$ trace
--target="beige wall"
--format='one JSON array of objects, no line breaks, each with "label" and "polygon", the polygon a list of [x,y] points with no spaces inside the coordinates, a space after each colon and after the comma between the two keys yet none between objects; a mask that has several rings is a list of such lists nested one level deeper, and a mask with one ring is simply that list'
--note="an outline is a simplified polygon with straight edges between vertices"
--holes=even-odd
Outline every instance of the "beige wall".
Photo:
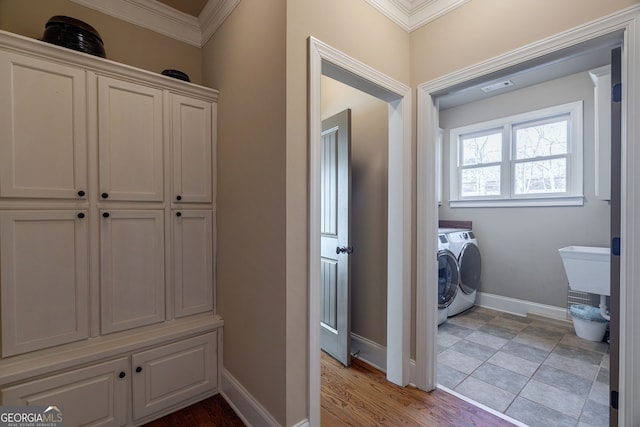
[{"label": "beige wall", "polygon": [[[321,82],[322,116],[323,120],[348,108],[351,109],[351,134],[352,198],[351,244],[356,249],[351,257],[351,332],[386,347],[387,271],[387,221],[388,119],[388,104],[372,96],[330,78],[324,76]],[[358,352],[358,347],[352,347],[351,352]]]},{"label": "beige wall", "polygon": [[638,0],[521,0],[515,1],[493,0],[472,1],[411,33],[411,79],[414,86],[427,82],[450,73],[578,26],[638,3]]},{"label": "beige wall", "polygon": [[271,414],[280,423],[285,424],[287,359],[286,325],[285,234],[286,230],[285,191],[286,154],[285,121],[285,1],[243,0],[203,49],[205,83],[220,90],[218,118],[217,211],[217,307],[224,320],[224,366]]},{"label": "beige wall", "polygon": [[112,17],[67,0],[0,0],[0,29],[32,38],[38,39],[42,37],[47,20],[54,15],[63,15],[82,20],[95,28],[101,36],[105,46],[106,55],[108,59],[158,73],[165,69],[176,69],[186,72],[193,83],[202,83],[202,60],[201,49]]}]

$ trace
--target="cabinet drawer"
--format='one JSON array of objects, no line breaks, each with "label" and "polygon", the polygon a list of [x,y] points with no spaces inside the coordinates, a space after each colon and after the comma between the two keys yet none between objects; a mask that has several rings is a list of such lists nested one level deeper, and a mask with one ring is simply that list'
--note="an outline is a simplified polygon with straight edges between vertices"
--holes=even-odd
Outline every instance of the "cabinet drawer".
[{"label": "cabinet drawer", "polygon": [[123,426],[127,423],[128,382],[126,376],[128,369],[128,358],[121,358],[109,362],[103,363],[3,389],[2,393],[2,405],[57,406],[63,410],[64,425],[71,426]]},{"label": "cabinet drawer", "polygon": [[195,396],[217,389],[217,331],[206,334],[175,343],[132,355],[132,366],[133,418],[139,419],[157,412]]}]

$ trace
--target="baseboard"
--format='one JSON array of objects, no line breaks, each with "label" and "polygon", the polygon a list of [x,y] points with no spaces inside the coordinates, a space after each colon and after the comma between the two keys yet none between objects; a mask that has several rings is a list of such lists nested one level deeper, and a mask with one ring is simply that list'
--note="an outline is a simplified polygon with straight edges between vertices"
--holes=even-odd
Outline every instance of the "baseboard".
[{"label": "baseboard", "polygon": [[545,317],[557,320],[566,320],[567,312],[566,308],[542,304],[488,293],[478,292],[476,304],[480,306],[521,316],[533,315]]},{"label": "baseboard", "polygon": [[383,372],[386,372],[386,347],[354,333],[351,333],[351,352],[352,356],[363,361],[377,369]]},{"label": "baseboard", "polygon": [[[266,426],[279,427],[280,425],[262,405],[246,390],[242,384],[224,368],[222,375],[222,387],[221,394],[244,423],[248,426]],[[307,424],[299,424],[299,427],[305,426]]]}]

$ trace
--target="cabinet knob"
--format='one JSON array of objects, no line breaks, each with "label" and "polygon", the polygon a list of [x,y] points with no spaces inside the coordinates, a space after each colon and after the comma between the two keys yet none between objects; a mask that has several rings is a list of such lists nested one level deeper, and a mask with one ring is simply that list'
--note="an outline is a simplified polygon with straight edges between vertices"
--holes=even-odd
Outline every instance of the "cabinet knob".
[{"label": "cabinet knob", "polygon": [[103,199],[107,199],[109,197],[108,193],[104,192],[106,193],[102,193],[101,196]]},{"label": "cabinet knob", "polygon": [[142,367],[138,366],[139,367],[136,367],[135,371],[137,372],[135,373],[140,373],[142,371]]},{"label": "cabinet knob", "polygon": [[85,218],[85,214],[81,212],[77,214],[77,217],[81,219]]},{"label": "cabinet knob", "polygon": [[177,212],[176,215],[177,217],[181,217],[182,213],[181,212]]},{"label": "cabinet knob", "polygon": [[84,192],[86,191],[81,190],[77,192],[77,195],[80,197],[84,197],[86,193]]},{"label": "cabinet knob", "polygon": [[107,212],[105,212],[101,215],[105,218],[107,218],[111,215]]},{"label": "cabinet knob", "polygon": [[177,195],[176,198],[176,200],[180,201],[181,199],[182,201],[182,196],[181,195]]},{"label": "cabinet knob", "polygon": [[125,378],[126,374],[124,371],[121,371],[118,376],[119,376],[120,379]]}]

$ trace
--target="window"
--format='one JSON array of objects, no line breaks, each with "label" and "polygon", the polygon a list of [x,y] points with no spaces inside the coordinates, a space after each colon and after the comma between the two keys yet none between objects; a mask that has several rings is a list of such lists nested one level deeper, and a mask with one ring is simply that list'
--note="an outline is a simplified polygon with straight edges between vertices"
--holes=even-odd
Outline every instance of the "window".
[{"label": "window", "polygon": [[581,205],[583,201],[582,188],[582,102],[575,102],[491,121],[453,129],[450,134],[451,156],[451,206],[489,206],[510,205],[525,206],[548,205]]}]

